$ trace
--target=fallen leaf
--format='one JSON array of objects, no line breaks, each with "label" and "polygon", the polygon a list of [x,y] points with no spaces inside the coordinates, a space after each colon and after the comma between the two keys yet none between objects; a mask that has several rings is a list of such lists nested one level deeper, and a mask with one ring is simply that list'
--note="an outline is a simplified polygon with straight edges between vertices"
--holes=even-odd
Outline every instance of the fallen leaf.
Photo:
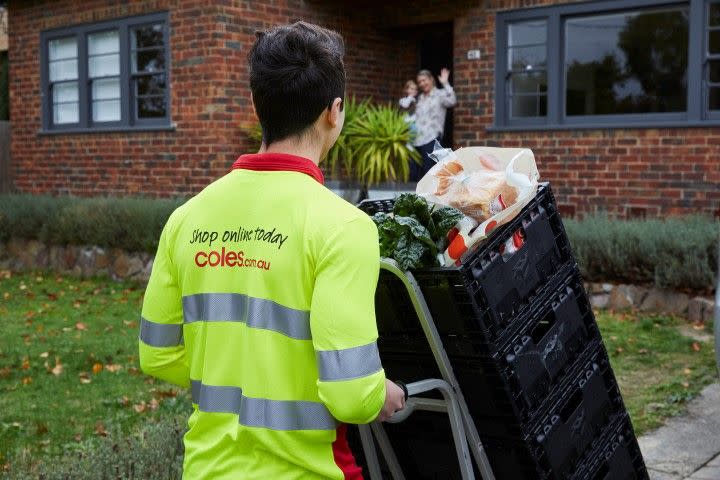
[{"label": "fallen leaf", "polygon": [[91,379],[87,378],[80,378],[80,383],[83,384],[87,384],[91,383]]},{"label": "fallen leaf", "polygon": [[151,410],[155,410],[159,407],[159,403],[157,399],[155,398],[153,398],[150,400],[149,407]]},{"label": "fallen leaf", "polygon": [[87,330],[87,325],[82,322],[78,322],[75,324],[75,328],[78,330],[83,331]]},{"label": "fallen leaf", "polygon": [[142,413],[146,411],[147,405],[145,401],[141,401],[141,403],[133,405],[133,409],[134,409],[136,413]]},{"label": "fallen leaf", "polygon": [[58,297],[57,294],[53,293],[48,293],[47,295],[48,299],[52,301],[56,301]]},{"label": "fallen leaf", "polygon": [[687,389],[687,388],[691,387],[690,386],[689,382],[682,382],[682,386]]},{"label": "fallen leaf", "polygon": [[48,358],[49,354],[49,352],[45,351],[47,352],[43,352],[38,356],[41,358]]},{"label": "fallen leaf", "polygon": [[10,293],[6,292],[4,292],[3,297],[6,301],[7,300],[10,298]]},{"label": "fallen leaf", "polygon": [[28,358],[26,357],[25,357],[21,365],[21,369],[26,370],[28,370],[30,367],[30,363]]},{"label": "fallen leaf", "polygon": [[36,435],[41,436],[39,435],[43,435],[48,432],[48,428],[46,424],[42,422],[36,422]]},{"label": "fallen leaf", "polygon": [[129,399],[128,397],[124,395],[119,401],[122,404],[120,405],[127,406],[129,403]]},{"label": "fallen leaf", "polygon": [[19,287],[20,290],[26,290],[27,288],[27,286],[23,283],[21,283]]},{"label": "fallen leaf", "polygon": [[91,383],[91,379],[89,378],[89,374],[86,372],[80,372],[78,376],[80,377],[80,383],[83,384],[87,384]]},{"label": "fallen leaf", "polygon": [[25,316],[26,319],[31,319],[35,316],[35,312],[33,311],[27,311],[24,316]]},{"label": "fallen leaf", "polygon": [[56,376],[58,376],[62,374],[64,369],[63,365],[61,364],[60,359],[59,357],[56,357],[56,363],[55,367],[51,370],[51,373]]},{"label": "fallen leaf", "polygon": [[704,330],[705,328],[705,324],[703,323],[698,323],[700,322],[693,324],[693,329],[696,330]]},{"label": "fallen leaf", "polygon": [[98,421],[95,426],[95,433],[100,436],[105,437],[107,436],[107,432],[105,427],[103,423],[100,421]]},{"label": "fallen leaf", "polygon": [[28,385],[32,383],[33,381],[32,377],[31,377],[27,376],[29,377],[24,377],[22,380],[22,384],[24,385]]},{"label": "fallen leaf", "polygon": [[92,370],[93,374],[97,374],[101,372],[103,369],[103,365],[100,363],[95,363],[92,368]]},{"label": "fallen leaf", "polygon": [[128,369],[128,373],[132,375],[139,375],[140,373],[139,369],[135,367],[129,367]]},{"label": "fallen leaf", "polygon": [[619,353],[617,354],[624,352],[624,349],[621,347],[617,347],[616,349],[616,353]]},{"label": "fallen leaf", "polygon": [[73,437],[76,442],[80,442],[82,440],[82,436],[81,433],[76,433]]},{"label": "fallen leaf", "polygon": [[693,342],[692,345],[692,350],[696,352],[698,352],[701,350],[701,346],[700,343],[696,342]]},{"label": "fallen leaf", "polygon": [[129,328],[136,328],[137,326],[137,322],[133,320],[132,321],[128,320],[123,320],[123,324]]},{"label": "fallen leaf", "polygon": [[11,369],[8,367],[3,367],[5,368],[0,368],[0,378],[5,378],[9,377],[11,373]]},{"label": "fallen leaf", "polygon": [[692,371],[690,368],[685,368],[683,371],[684,374],[687,375],[691,375]]},{"label": "fallen leaf", "polygon": [[117,364],[108,364],[104,366],[104,369],[112,373],[115,373],[122,369],[122,366]]},{"label": "fallen leaf", "polygon": [[73,330],[69,327],[63,327],[62,330],[64,332],[69,332]]},{"label": "fallen leaf", "polygon": [[617,341],[618,339],[618,337],[616,336],[610,336],[610,339],[613,341]]},{"label": "fallen leaf", "polygon": [[648,349],[642,348],[638,350],[638,353],[642,354],[646,354],[648,353]]}]

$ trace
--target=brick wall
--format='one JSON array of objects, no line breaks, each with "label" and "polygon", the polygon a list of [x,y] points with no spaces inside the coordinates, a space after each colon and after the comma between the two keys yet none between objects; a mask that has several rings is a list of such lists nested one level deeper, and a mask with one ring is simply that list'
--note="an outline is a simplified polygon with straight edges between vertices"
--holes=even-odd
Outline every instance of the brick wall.
[{"label": "brick wall", "polygon": [[[221,5],[193,0],[126,2],[106,0],[63,0],[57,1],[11,2],[10,48],[13,131],[12,150],[17,188],[24,191],[80,194],[135,194],[172,195],[193,193],[224,172],[235,157],[248,149],[242,128],[254,122],[250,107],[245,56],[257,29],[302,18],[340,30],[346,40],[349,93],[385,101],[396,100],[406,79],[413,77],[417,67],[417,38],[422,28],[429,23],[452,21],[454,30],[454,85],[458,95],[458,106],[454,109],[455,145],[526,146],[534,150],[543,179],[552,181],[565,213],[581,213],[603,208],[623,216],[679,214],[697,212],[720,216],[720,128],[634,129],[583,130],[503,133],[490,131],[494,114],[495,13],[499,10],[569,2],[544,0],[518,0],[389,2],[381,1],[280,0],[275,2],[226,1]],[[172,70],[172,116],[178,130],[172,132],[39,136],[39,32],[44,29],[160,10],[170,11]],[[467,60],[468,49],[480,49],[480,60]]]},{"label": "brick wall", "polygon": [[[255,39],[254,32],[275,24],[304,19],[328,25],[343,32],[348,43],[347,70],[351,83],[348,93],[388,100],[387,76],[392,70],[392,56],[379,54],[390,44],[388,33],[371,28],[370,14],[363,10],[364,19],[357,21],[355,15],[344,15],[334,2],[281,1],[268,5],[253,1],[211,2],[192,0],[157,0],[126,2],[106,0],[60,0],[27,2],[11,1],[11,36],[9,58],[12,73],[10,87],[12,127],[12,152],[15,186],[19,191],[85,195],[129,195],[138,194],[160,196],[185,195],[196,192],[226,171],[234,159],[250,147],[243,130],[255,122],[247,86],[246,54]],[[42,30],[158,11],[169,11],[171,70],[171,114],[177,130],[168,132],[147,132],[38,135],[41,126],[40,107],[39,35]]]}]

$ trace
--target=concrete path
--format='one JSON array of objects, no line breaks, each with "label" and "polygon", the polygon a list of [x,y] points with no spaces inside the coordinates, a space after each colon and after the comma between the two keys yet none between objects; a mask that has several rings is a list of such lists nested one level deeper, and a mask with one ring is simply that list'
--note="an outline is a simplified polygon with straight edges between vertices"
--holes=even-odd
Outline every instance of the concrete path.
[{"label": "concrete path", "polygon": [[715,383],[705,388],[698,397],[689,403],[687,415],[668,420],[664,426],[640,438],[639,443],[652,480],[720,480],[720,383]]}]

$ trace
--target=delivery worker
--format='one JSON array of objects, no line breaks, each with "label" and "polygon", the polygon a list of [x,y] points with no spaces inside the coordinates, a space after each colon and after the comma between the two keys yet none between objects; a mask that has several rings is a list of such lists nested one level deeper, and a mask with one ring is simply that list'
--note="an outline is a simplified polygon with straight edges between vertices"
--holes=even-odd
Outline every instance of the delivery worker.
[{"label": "delivery worker", "polygon": [[141,367],[147,374],[190,389],[194,408],[185,437],[184,479],[362,479],[345,437],[345,424],[362,424],[388,417],[404,406],[403,390],[385,377],[376,346],[377,330],[374,313],[374,296],[379,270],[378,231],[369,217],[325,188],[318,164],[335,142],[343,126],[345,83],[342,39],[337,33],[308,23],[299,22],[260,33],[249,54],[250,86],[254,106],[263,130],[264,146],[260,153],[240,156],[230,171],[175,211],[163,229],[143,305],[139,346]]}]

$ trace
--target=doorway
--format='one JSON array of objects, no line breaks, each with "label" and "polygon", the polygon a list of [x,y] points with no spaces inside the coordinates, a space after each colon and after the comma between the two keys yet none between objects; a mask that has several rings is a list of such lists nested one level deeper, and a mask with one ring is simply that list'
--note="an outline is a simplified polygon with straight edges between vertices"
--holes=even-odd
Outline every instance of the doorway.
[{"label": "doorway", "polygon": [[[420,35],[417,45],[417,70],[424,69],[430,70],[435,76],[436,85],[439,89],[442,87],[437,80],[442,68],[447,68],[451,70],[450,79],[450,84],[453,85],[453,22],[445,22],[441,23],[425,24],[421,26]],[[453,147],[453,132],[454,128],[453,115],[453,109],[449,109],[446,116],[444,134],[442,141],[443,146],[448,147]]]}]

